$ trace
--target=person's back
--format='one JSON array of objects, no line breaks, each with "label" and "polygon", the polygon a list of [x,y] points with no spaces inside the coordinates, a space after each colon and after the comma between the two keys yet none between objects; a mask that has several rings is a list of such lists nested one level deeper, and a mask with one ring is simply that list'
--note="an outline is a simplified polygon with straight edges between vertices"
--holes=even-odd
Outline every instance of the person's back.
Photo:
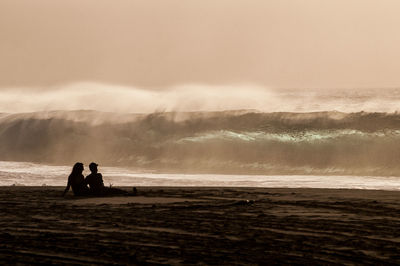
[{"label": "person's back", "polygon": [[69,177],[69,181],[74,195],[81,195],[83,191],[82,191],[84,187],[83,183],[84,181],[84,176],[81,174],[71,174]]},{"label": "person's back", "polygon": [[97,195],[102,195],[104,192],[104,185],[102,177],[103,176],[99,173],[98,172],[97,168],[97,164],[92,162],[89,166],[89,168],[91,172],[85,179],[85,183],[89,185],[90,190],[92,194]]},{"label": "person's back", "polygon": [[67,192],[71,186],[73,192],[75,196],[80,196],[87,195],[89,194],[89,190],[86,185],[84,181],[84,177],[82,173],[84,169],[83,164],[78,162],[74,166],[72,171],[68,178],[68,181],[67,186],[63,193],[63,197]]},{"label": "person's back", "polygon": [[87,176],[85,180],[85,184],[86,182],[89,186],[91,192],[96,195],[102,194],[102,193],[104,189],[104,185],[102,177],[103,176],[99,173],[93,173],[93,172]]}]

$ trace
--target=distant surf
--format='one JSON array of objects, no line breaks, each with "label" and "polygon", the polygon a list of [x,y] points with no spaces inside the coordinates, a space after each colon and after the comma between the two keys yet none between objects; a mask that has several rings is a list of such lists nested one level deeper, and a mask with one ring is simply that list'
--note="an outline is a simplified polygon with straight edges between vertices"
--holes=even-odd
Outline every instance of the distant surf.
[{"label": "distant surf", "polygon": [[[210,174],[168,174],[144,172],[139,172],[124,168],[112,167],[102,167],[101,170],[106,185],[123,186],[194,186],[211,187],[215,186],[222,187],[258,187],[281,188],[321,188],[344,189],[362,189],[385,190],[400,190],[400,178],[396,177],[346,176],[292,175],[232,175]],[[0,186],[65,186],[71,166],[53,166],[40,164],[19,162],[6,162],[0,161]],[[87,169],[85,174],[89,174]]]}]

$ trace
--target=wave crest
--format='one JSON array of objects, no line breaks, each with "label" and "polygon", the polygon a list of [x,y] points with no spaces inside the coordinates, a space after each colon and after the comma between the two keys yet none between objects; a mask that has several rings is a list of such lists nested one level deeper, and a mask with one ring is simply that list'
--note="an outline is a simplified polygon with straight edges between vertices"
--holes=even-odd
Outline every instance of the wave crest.
[{"label": "wave crest", "polygon": [[352,113],[328,112],[306,113],[265,113],[241,110],[243,111],[174,113],[131,114],[102,113],[94,111],[54,112],[4,115],[0,115],[0,160],[27,161],[60,164],[71,164],[77,161],[89,162],[94,161],[108,165],[120,165],[165,172],[172,171],[176,172],[280,174],[346,174],[369,175],[400,175],[400,115],[396,113]]}]

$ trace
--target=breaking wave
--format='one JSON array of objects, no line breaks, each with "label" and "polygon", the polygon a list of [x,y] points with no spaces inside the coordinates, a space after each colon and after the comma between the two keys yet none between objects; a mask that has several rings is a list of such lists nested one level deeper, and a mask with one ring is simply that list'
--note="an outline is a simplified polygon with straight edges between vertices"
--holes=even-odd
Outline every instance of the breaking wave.
[{"label": "breaking wave", "polygon": [[374,113],[360,112],[356,113],[328,112],[300,113],[264,113],[250,110],[219,112],[194,112],[139,114],[104,113],[95,111],[59,111],[22,114],[0,114],[0,161],[27,161],[54,164],[72,165],[76,161],[90,162],[95,161],[104,165],[121,166],[161,172],[250,174],[276,174],[371,175],[382,176],[400,175],[400,113]]}]

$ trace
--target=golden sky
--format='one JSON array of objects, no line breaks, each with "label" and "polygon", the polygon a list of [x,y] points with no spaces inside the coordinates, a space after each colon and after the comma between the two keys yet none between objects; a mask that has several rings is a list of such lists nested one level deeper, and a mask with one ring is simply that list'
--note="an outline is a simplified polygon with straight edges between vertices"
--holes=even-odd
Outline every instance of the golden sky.
[{"label": "golden sky", "polygon": [[276,88],[330,88],[395,87],[400,85],[400,1],[392,0],[201,0],[142,0],[0,0],[0,88],[44,88],[83,81],[130,86],[148,89],[160,89],[187,84],[205,84],[216,86],[252,84],[256,86]]}]

